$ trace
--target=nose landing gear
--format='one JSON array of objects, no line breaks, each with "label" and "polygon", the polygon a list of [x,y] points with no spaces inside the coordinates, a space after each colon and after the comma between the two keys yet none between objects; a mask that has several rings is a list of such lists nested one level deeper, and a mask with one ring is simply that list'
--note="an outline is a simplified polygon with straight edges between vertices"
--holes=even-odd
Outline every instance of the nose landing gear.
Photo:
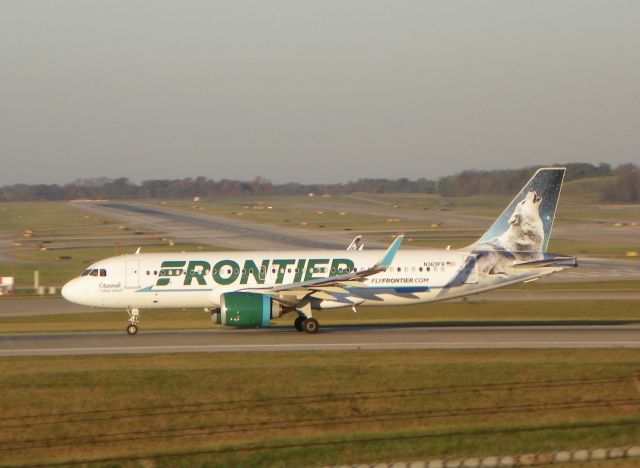
[{"label": "nose landing gear", "polygon": [[134,335],[138,333],[138,328],[137,324],[139,323],[140,318],[139,309],[128,309],[127,311],[129,315],[129,323],[126,328],[126,332],[130,335]]}]

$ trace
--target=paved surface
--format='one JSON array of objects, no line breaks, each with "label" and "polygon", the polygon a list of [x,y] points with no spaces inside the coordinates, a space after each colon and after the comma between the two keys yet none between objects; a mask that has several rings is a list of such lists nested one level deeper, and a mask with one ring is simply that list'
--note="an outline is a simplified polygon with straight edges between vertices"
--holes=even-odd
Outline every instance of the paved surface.
[{"label": "paved surface", "polygon": [[544,281],[561,282],[587,282],[614,281],[635,280],[640,279],[640,260],[606,259],[578,258],[578,268],[571,269],[551,276]]},{"label": "paved surface", "polygon": [[37,316],[99,312],[107,312],[111,310],[116,310],[126,315],[123,309],[99,309],[73,304],[65,300],[59,296],[44,296],[42,297],[0,297],[0,318],[5,317]]},{"label": "paved surface", "polygon": [[318,335],[309,335],[287,328],[240,330],[233,329],[200,331],[142,332],[135,336],[128,336],[124,332],[37,334],[0,335],[0,356],[172,353],[197,352],[246,352],[291,351],[424,349],[495,349],[518,348],[640,348],[640,325],[597,325],[591,326],[499,326],[423,327],[391,326],[324,327]]},{"label": "paved surface", "polygon": [[[191,242],[214,245],[225,248],[245,250],[261,250],[313,248],[345,249],[355,232],[340,233],[324,231],[304,230],[254,223],[244,220],[237,220],[209,214],[192,213],[168,207],[147,205],[140,203],[78,204],[74,206],[107,216],[122,219],[136,225],[143,225],[165,233],[169,236]],[[579,258],[579,268],[566,271],[552,276],[544,281],[559,282],[572,282],[640,279],[640,260],[597,259]],[[476,226],[481,225],[482,217],[461,215],[445,212],[444,215],[454,218],[462,216],[464,222]],[[368,246],[382,248],[387,246],[366,241]],[[360,208],[359,212],[366,213],[366,209]]]},{"label": "paved surface", "polygon": [[[611,291],[603,290],[547,290],[543,289],[517,290],[507,288],[466,297],[464,300],[469,302],[539,301],[590,300],[606,300],[610,301],[623,300],[635,300],[640,302],[640,290]],[[95,313],[114,311],[124,313],[124,309],[112,309],[92,308],[70,303],[59,296],[44,296],[42,297],[0,297],[0,317],[40,316],[64,314]],[[459,299],[450,302],[459,302],[464,299]],[[345,313],[349,313],[349,309],[345,308]],[[425,308],[430,306],[426,303]]]},{"label": "paved surface", "polygon": [[105,216],[123,220],[137,226],[145,226],[162,232],[166,232],[168,236],[178,238],[188,242],[207,244],[230,249],[253,250],[300,249],[345,249],[355,234],[351,233],[340,234],[320,232],[253,223],[248,221],[232,219],[210,214],[191,213],[163,206],[153,206],[140,203],[111,202],[96,204],[77,204],[73,206]]}]

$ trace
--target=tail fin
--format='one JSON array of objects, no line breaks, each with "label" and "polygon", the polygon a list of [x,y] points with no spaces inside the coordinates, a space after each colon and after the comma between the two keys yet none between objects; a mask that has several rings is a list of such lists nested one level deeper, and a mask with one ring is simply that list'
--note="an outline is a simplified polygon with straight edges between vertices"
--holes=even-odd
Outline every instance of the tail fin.
[{"label": "tail fin", "polygon": [[497,246],[506,250],[519,251],[531,251],[546,252],[551,232],[565,171],[565,168],[541,168],[533,176],[483,236],[470,247],[474,247],[480,244],[502,244]]}]

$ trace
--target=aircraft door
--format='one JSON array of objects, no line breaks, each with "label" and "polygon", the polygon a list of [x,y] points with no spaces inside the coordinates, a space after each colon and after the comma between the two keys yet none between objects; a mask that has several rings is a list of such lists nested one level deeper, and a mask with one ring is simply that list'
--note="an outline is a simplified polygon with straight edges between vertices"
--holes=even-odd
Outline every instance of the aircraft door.
[{"label": "aircraft door", "polygon": [[474,284],[478,283],[478,269],[477,260],[475,256],[470,256],[466,258],[464,269],[465,277],[465,283],[470,284]]},{"label": "aircraft door", "polygon": [[140,261],[137,259],[126,259],[125,274],[125,288],[140,288],[139,267]]}]

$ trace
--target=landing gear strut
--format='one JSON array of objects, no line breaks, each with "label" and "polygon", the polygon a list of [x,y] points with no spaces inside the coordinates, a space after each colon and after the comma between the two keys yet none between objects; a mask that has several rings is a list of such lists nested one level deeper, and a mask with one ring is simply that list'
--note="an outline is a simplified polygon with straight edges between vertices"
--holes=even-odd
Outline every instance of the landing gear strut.
[{"label": "landing gear strut", "polygon": [[308,318],[304,316],[300,315],[295,319],[294,326],[297,331],[313,334],[318,333],[319,328],[319,324],[317,320],[313,318]]},{"label": "landing gear strut", "polygon": [[129,323],[126,328],[126,332],[130,335],[134,335],[138,333],[138,328],[137,324],[139,323],[140,317],[139,319],[140,314],[138,309],[128,309],[129,319]]}]

